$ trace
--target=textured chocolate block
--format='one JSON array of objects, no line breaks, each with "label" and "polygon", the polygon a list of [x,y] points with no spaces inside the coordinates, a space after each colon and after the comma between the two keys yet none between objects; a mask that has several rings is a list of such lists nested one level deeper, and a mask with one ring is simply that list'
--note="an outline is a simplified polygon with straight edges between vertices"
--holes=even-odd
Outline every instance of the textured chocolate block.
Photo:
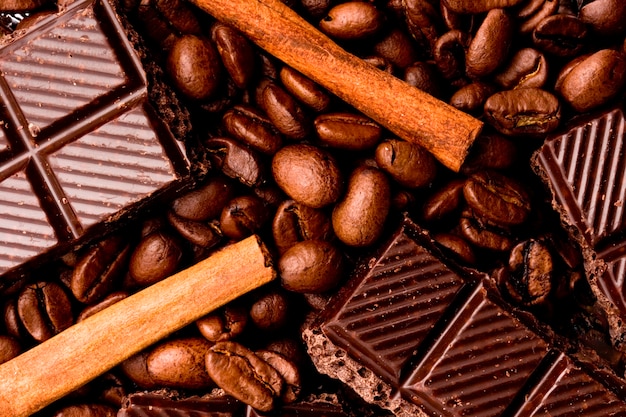
[{"label": "textured chocolate block", "polygon": [[190,165],[183,144],[163,120],[149,98],[148,79],[137,51],[131,43],[111,4],[106,0],[76,1],[63,12],[46,17],[25,33],[19,31],[4,38],[0,53],[0,204],[0,275],[36,261],[42,261],[76,244],[105,231],[120,217],[128,217],[152,200],[173,191],[190,177]]},{"label": "textured chocolate block", "polygon": [[[545,415],[545,409],[557,415],[591,415],[616,416],[626,414],[623,386],[597,363],[579,362],[576,350],[527,313],[515,309],[501,298],[490,278],[474,271],[460,268],[443,257],[426,234],[408,219],[404,219],[402,226],[388,243],[355,274],[319,317],[302,332],[311,357],[319,371],[344,382],[369,402],[390,410],[398,416],[503,416],[507,415],[532,416]],[[397,301],[397,314],[392,314]]]}]

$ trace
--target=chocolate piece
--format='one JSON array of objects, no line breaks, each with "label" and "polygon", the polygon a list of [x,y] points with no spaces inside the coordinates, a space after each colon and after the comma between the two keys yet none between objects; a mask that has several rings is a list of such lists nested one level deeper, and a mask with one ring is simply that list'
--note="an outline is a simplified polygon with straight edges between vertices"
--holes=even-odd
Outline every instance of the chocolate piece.
[{"label": "chocolate piece", "polygon": [[[613,328],[614,342],[618,345],[626,339],[626,289],[623,284],[626,279],[626,139],[625,131],[626,123],[623,104],[613,108],[585,118],[576,122],[563,133],[549,137],[533,157],[534,168],[553,194],[553,205],[560,215],[562,222],[576,240],[588,254],[587,259],[588,279],[608,314],[608,319]],[[606,272],[602,273],[603,265],[597,259],[606,262]]]},{"label": "chocolate piece", "polygon": [[113,227],[109,224],[121,217],[129,217],[144,205],[171,192],[190,177],[190,165],[182,144],[159,116],[161,110],[154,107],[148,97],[148,78],[138,54],[131,43],[111,4],[105,0],[76,1],[63,12],[45,17],[24,33],[20,31],[6,37],[0,50],[0,225],[0,275],[33,261],[46,259]]},{"label": "chocolate piece", "polygon": [[408,219],[376,256],[370,259],[327,306],[319,318],[308,326],[303,333],[310,355],[318,370],[346,383],[367,401],[392,411],[398,416],[432,415],[461,416],[539,415],[543,409],[557,415],[569,415],[590,408],[599,415],[617,415],[626,412],[626,402],[618,398],[625,394],[615,379],[592,363],[581,363],[565,354],[567,344],[530,315],[517,310],[502,299],[491,279],[472,270],[462,269],[444,258],[426,234]]}]

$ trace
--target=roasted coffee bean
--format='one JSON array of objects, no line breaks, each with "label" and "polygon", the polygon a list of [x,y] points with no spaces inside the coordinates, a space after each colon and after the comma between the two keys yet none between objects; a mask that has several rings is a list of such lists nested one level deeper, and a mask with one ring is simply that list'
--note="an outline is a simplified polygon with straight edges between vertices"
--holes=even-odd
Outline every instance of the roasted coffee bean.
[{"label": "roasted coffee bean", "polygon": [[497,130],[505,135],[518,136],[522,135],[539,136],[550,132],[556,129],[560,123],[561,107],[558,99],[552,94],[544,90],[533,88],[523,88],[499,92],[489,97],[485,105],[484,112],[486,120]]},{"label": "roasted coffee bean", "polygon": [[242,334],[246,327],[249,318],[247,310],[242,305],[229,304],[218,311],[214,312],[199,319],[195,322],[196,326],[203,337],[212,342],[231,340]]},{"label": "roasted coffee bean", "polygon": [[330,153],[314,146],[305,144],[284,146],[274,157],[272,161],[272,171],[275,182],[286,194],[294,200],[310,207],[319,208],[333,203],[338,200],[343,189],[343,177],[336,161]]},{"label": "roasted coffee bean", "polygon": [[383,37],[376,42],[373,48],[375,54],[384,58],[397,68],[403,70],[418,60],[418,54],[409,34],[399,28],[393,28]]},{"label": "roasted coffee bean", "polygon": [[242,345],[234,342],[217,342],[208,352],[206,356],[206,368],[208,373],[218,386],[228,394],[258,410],[266,412],[271,411],[275,406],[276,400],[280,397],[284,384],[283,378],[273,367]]},{"label": "roasted coffee bean", "polygon": [[501,9],[492,9],[487,14],[483,22],[470,42],[466,55],[466,71],[469,76],[477,78],[484,77],[495,71],[507,58],[514,34],[513,29],[514,23],[507,12]]},{"label": "roasted coffee bean", "polygon": [[575,56],[584,47],[587,34],[587,25],[575,16],[560,14],[556,14],[548,17],[542,20],[535,28],[532,35],[534,45],[539,49],[545,52],[556,56],[565,57]]},{"label": "roasted coffee bean", "polygon": [[232,137],[265,154],[274,155],[282,145],[283,140],[281,134],[266,116],[255,108],[245,105],[237,105],[225,112],[222,119],[225,130]]},{"label": "roasted coffee bean", "polygon": [[456,13],[467,14],[474,14],[486,12],[493,9],[502,8],[513,7],[523,3],[523,0],[443,0],[442,2],[447,8]]},{"label": "roasted coffee bean", "polygon": [[197,246],[207,249],[209,249],[215,246],[222,241],[223,234],[218,221],[214,220],[206,223],[189,220],[177,215],[172,211],[167,213],[167,218],[170,224],[183,238]]},{"label": "roasted coffee bean", "polygon": [[70,288],[75,298],[79,301],[86,304],[90,304],[99,300],[108,294],[121,279],[126,271],[127,263],[131,248],[127,242],[120,236],[113,236],[101,241],[86,252],[80,259],[73,271],[71,278]]},{"label": "roasted coffee bean", "polygon": [[278,261],[278,270],[282,286],[287,290],[304,293],[316,293],[329,291],[338,285],[344,272],[344,263],[342,251],[337,246],[330,242],[321,240],[305,240],[294,245],[281,256]]},{"label": "roasted coffee bean", "polygon": [[389,139],[379,144],[375,152],[375,159],[378,166],[392,177],[396,181],[404,187],[411,188],[423,187],[431,183],[435,178],[437,171],[437,164],[435,158],[430,153],[420,146],[400,139]]},{"label": "roasted coffee bean", "polygon": [[404,81],[408,84],[421,90],[435,97],[440,98],[442,95],[441,80],[436,68],[432,63],[422,62],[418,61],[407,67],[404,72]]},{"label": "roasted coffee bean", "polygon": [[358,247],[371,245],[379,238],[382,233],[390,206],[390,186],[389,181],[384,173],[378,169],[365,166],[355,168],[350,177],[345,195],[334,207],[331,220],[335,234],[346,245]]},{"label": "roasted coffee bean", "polygon": [[615,35],[623,35],[626,30],[626,3],[620,0],[593,0],[591,1],[583,1],[579,12],[579,16],[582,21],[591,26],[596,33],[606,36]]},{"label": "roasted coffee bean", "polygon": [[546,83],[549,74],[548,67],[548,63],[544,55],[538,50],[531,48],[523,48],[516,52],[510,60],[508,64],[500,73],[495,76],[494,80],[505,89],[526,88],[542,88]]},{"label": "roasted coffee bean", "polygon": [[279,204],[280,204],[288,198],[277,185],[272,182],[269,182],[253,189],[254,194],[262,200],[272,209],[277,208]]},{"label": "roasted coffee bean", "polygon": [[503,226],[522,224],[529,216],[531,209],[530,199],[528,194],[520,184],[505,176],[494,171],[482,171],[473,174],[466,182],[463,188],[463,193],[466,201],[476,215],[488,221]]},{"label": "roasted coffee bean", "polygon": [[459,88],[452,96],[449,103],[456,108],[467,113],[479,115],[482,113],[486,100],[497,91],[494,85],[480,81],[476,81]]},{"label": "roasted coffee bean", "polygon": [[280,255],[284,254],[287,250],[299,242],[310,239],[329,240],[333,237],[332,227],[330,219],[324,211],[312,208],[290,199],[282,202],[276,212],[272,224],[272,232],[275,244]]},{"label": "roasted coffee bean", "polygon": [[38,281],[38,282],[28,285],[22,290],[17,300],[17,312],[20,320],[24,327],[33,339],[38,342],[42,342],[59,333],[72,325],[74,322],[70,298],[61,286],[53,282]]},{"label": "roasted coffee bean", "polygon": [[108,372],[94,380],[90,384],[95,392],[95,397],[99,400],[118,409],[122,407],[123,401],[127,394],[126,381],[116,374],[118,373]]},{"label": "roasted coffee bean", "polygon": [[567,68],[568,74],[560,77],[558,90],[562,97],[578,112],[584,112],[600,106],[616,96],[623,88],[626,83],[626,56],[621,52],[609,49],[603,49],[580,61],[577,65]]},{"label": "roasted coffee bean", "polygon": [[476,247],[502,252],[510,250],[514,243],[508,231],[489,224],[476,217],[471,211],[463,211],[459,224],[459,230],[463,237]]},{"label": "roasted coffee bean", "polygon": [[264,226],[269,219],[271,215],[265,202],[257,196],[251,195],[244,195],[233,198],[223,209],[220,218],[220,228],[225,237],[235,240],[240,240],[257,232]]},{"label": "roasted coffee bean", "polygon": [[205,356],[213,344],[205,339],[198,337],[185,338],[169,340],[158,345],[149,353],[146,359],[147,370],[152,380],[157,384],[168,387],[186,389],[205,389],[215,386],[205,368]]},{"label": "roasted coffee bean", "polygon": [[113,417],[117,416],[117,410],[107,405],[91,403],[87,404],[72,405],[64,407],[55,413],[53,417]]},{"label": "roasted coffee bean", "polygon": [[408,190],[400,189],[402,190],[396,190],[392,193],[391,202],[391,208],[398,211],[402,212],[407,211],[412,211],[416,204],[416,198],[412,191]]},{"label": "roasted coffee bean", "polygon": [[467,264],[473,264],[477,261],[472,247],[462,238],[454,234],[448,233],[439,233],[433,236],[433,239],[450,254],[457,259]]},{"label": "roasted coffee bean", "polygon": [[6,335],[0,335],[0,364],[8,361],[12,359],[20,354],[22,350],[21,346],[18,340],[12,336]]},{"label": "roasted coffee bean", "polygon": [[53,3],[52,0],[4,0],[0,5],[0,12],[25,12],[34,10],[48,3],[49,4]]},{"label": "roasted coffee bean", "polygon": [[323,112],[331,105],[331,99],[328,93],[320,86],[291,67],[285,66],[280,70],[279,76],[282,83],[286,90],[294,96],[298,100],[316,112]]},{"label": "roasted coffee bean", "polygon": [[209,39],[193,35],[184,35],[174,43],[167,57],[167,70],[175,85],[180,91],[191,99],[206,100],[216,93],[222,81],[222,65],[216,48]]},{"label": "roasted coffee bean", "polygon": [[19,317],[17,309],[17,305],[16,300],[11,299],[5,302],[3,306],[3,316],[4,326],[9,335],[14,337],[19,340],[23,340],[23,339],[28,337],[28,334],[24,328]]},{"label": "roasted coffee bean", "polygon": [[433,57],[437,67],[442,76],[448,80],[456,80],[463,76],[465,72],[465,51],[469,45],[470,39],[468,35],[458,30],[451,30],[442,35],[436,42]]},{"label": "roasted coffee bean", "polygon": [[380,141],[382,133],[382,127],[369,118],[363,115],[355,113],[339,112],[321,114],[314,120],[314,124],[318,139],[324,145],[334,148],[353,150],[362,150],[374,147]]},{"label": "roasted coffee bean", "polygon": [[525,2],[515,9],[515,15],[518,19],[523,20],[528,18],[535,14],[539,10],[540,10],[546,0],[530,0]]},{"label": "roasted coffee bean", "polygon": [[518,27],[519,32],[524,35],[532,33],[540,22],[546,18],[556,13],[560,4],[560,0],[544,0],[540,2],[539,7],[535,9],[519,22]]},{"label": "roasted coffee bean", "polygon": [[467,33],[475,33],[475,27],[478,22],[476,15],[472,14],[457,13],[448,8],[446,2],[440,1],[440,13],[445,26],[449,30],[458,30]]},{"label": "roasted coffee bean", "polygon": [[150,353],[149,349],[132,356],[124,361],[120,365],[120,369],[126,377],[127,377],[136,385],[144,389],[152,389],[157,387],[157,383],[148,371],[147,364],[147,359]]},{"label": "roasted coffee bean", "polygon": [[304,350],[301,340],[294,337],[278,337],[276,338],[272,338],[265,347],[265,350],[269,350],[277,353],[286,358],[290,361],[299,366],[303,364],[308,358],[307,354]]},{"label": "roasted coffee bean", "polygon": [[290,94],[277,84],[270,81],[261,92],[260,104],[270,120],[279,131],[287,137],[292,139],[299,140],[304,139],[308,134],[311,128],[310,121],[308,117],[302,108]]},{"label": "roasted coffee bean", "polygon": [[128,293],[125,291],[117,291],[112,293],[107,296],[102,300],[96,304],[94,304],[83,309],[78,316],[76,320],[77,323],[82,321],[94,314],[120,301],[128,296]]},{"label": "roasted coffee bean", "polygon": [[551,290],[552,284],[553,262],[549,249],[538,240],[532,239],[516,245],[511,251],[509,259],[509,266],[510,272],[504,282],[508,293],[519,303],[526,306],[534,305],[545,302]]},{"label": "roasted coffee bean", "polygon": [[363,61],[366,62],[380,70],[388,73],[394,75],[394,69],[393,64],[386,59],[380,56],[373,55],[362,58]]},{"label": "roasted coffee bean", "polygon": [[266,170],[262,159],[258,153],[250,148],[239,143],[235,140],[227,138],[213,138],[205,141],[205,147],[208,153],[208,156],[214,166],[220,169],[226,176],[236,179],[243,184],[250,187],[259,185],[265,180]]},{"label": "roasted coffee bean", "polygon": [[284,381],[284,387],[281,395],[281,399],[284,404],[294,403],[298,398],[302,389],[302,380],[300,372],[297,366],[288,359],[280,354],[269,350],[260,350],[253,353],[273,367],[280,374]]},{"label": "roasted coffee bean", "polygon": [[174,273],[180,264],[183,254],[179,241],[167,232],[163,231],[155,231],[142,239],[134,249],[131,255],[128,269],[131,277],[137,285],[146,286],[153,284],[169,276]]},{"label": "roasted coffee bean", "polygon": [[[202,32],[202,26],[196,16],[195,12],[186,2],[179,0],[144,0],[139,2],[140,6],[147,5],[156,11],[156,14],[160,16],[166,23],[170,27],[179,35],[188,34],[200,35]],[[140,9],[140,17],[142,13],[146,9]]]},{"label": "roasted coffee bean", "polygon": [[230,180],[220,175],[216,175],[208,179],[206,183],[174,200],[171,205],[171,209],[176,215],[189,220],[199,222],[206,221],[210,219],[217,218],[226,202],[233,198],[235,190],[234,185]]},{"label": "roasted coffee bean", "polygon": [[384,14],[379,11],[374,4],[368,2],[352,1],[339,4],[331,8],[328,13],[319,23],[319,29],[332,38],[343,40],[357,40],[371,37],[379,32],[383,25],[384,21]]},{"label": "roasted coffee bean", "polygon": [[312,20],[317,21],[324,17],[330,9],[334,0],[300,0],[300,4],[305,13],[309,16]]},{"label": "roasted coffee bean", "polygon": [[408,30],[417,42],[420,49],[423,50],[426,56],[432,56],[432,52],[435,44],[443,27],[443,23],[438,8],[435,3],[432,3],[426,0],[405,0],[403,3],[403,8]]},{"label": "roasted coffee bean", "polygon": [[256,56],[255,51],[249,40],[238,31],[230,26],[218,22],[212,26],[211,31],[212,40],[214,41],[222,63],[237,87],[243,89],[247,87],[254,76]]},{"label": "roasted coffee bean", "polygon": [[263,330],[274,331],[283,328],[289,319],[289,301],[287,296],[284,291],[273,290],[259,296],[250,307],[250,318],[256,327]]},{"label": "roasted coffee bean", "polygon": [[518,154],[517,148],[513,142],[501,135],[493,133],[494,134],[483,134],[477,138],[472,147],[461,168],[462,173],[468,175],[472,173],[488,169],[505,169],[510,167],[515,161]]},{"label": "roasted coffee bean", "polygon": [[448,216],[459,208],[462,198],[465,180],[457,179],[449,182],[445,185],[441,187],[430,196],[426,201],[423,207],[422,216],[426,221],[433,221],[440,220]]}]

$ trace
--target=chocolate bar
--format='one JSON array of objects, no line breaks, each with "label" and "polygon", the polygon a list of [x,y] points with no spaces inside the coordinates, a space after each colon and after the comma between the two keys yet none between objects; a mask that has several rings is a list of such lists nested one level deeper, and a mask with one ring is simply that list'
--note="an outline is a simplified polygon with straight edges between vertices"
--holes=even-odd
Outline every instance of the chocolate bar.
[{"label": "chocolate bar", "polygon": [[[186,155],[184,140],[186,138],[162,115],[176,107],[176,102],[168,102],[169,109],[162,109],[151,99],[153,92],[148,89],[153,75],[145,71],[138,51],[108,0],[76,1],[64,11],[47,16],[27,30],[19,30],[3,38],[0,49],[0,275],[20,271],[36,260],[41,263],[90,238],[105,233],[121,218],[129,218],[142,207],[173,192],[191,178],[191,160]],[[188,118],[184,112],[169,117]],[[150,84],[150,90],[158,90],[160,86]],[[166,97],[167,93],[160,89],[158,93]]]},{"label": "chocolate bar", "polygon": [[460,268],[443,257],[426,233],[406,217],[401,226],[377,255],[369,259],[331,301],[322,314],[303,333],[310,355],[318,370],[347,384],[367,401],[389,410],[398,416],[499,416],[503,415],[528,416],[546,415],[561,416],[576,414],[612,416],[626,414],[624,386],[601,367],[600,362],[581,361],[573,348],[530,315],[514,308],[502,298],[489,277],[472,270]]},{"label": "chocolate bar", "polygon": [[626,335],[623,323],[626,318],[626,288],[624,284],[626,277],[626,152],[625,117],[623,104],[577,121],[564,132],[549,137],[533,157],[534,168],[552,193],[553,205],[560,215],[562,222],[576,240],[589,254],[587,258],[590,283],[600,298],[606,297],[607,302],[605,306],[614,329],[617,346],[625,340]]}]

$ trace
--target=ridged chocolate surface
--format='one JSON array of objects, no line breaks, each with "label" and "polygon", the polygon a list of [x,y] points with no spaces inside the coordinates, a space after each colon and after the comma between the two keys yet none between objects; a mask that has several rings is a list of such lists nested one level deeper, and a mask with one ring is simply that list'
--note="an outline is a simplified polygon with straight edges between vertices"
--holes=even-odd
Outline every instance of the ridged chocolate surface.
[{"label": "ridged chocolate surface", "polygon": [[102,232],[104,223],[127,214],[147,202],[147,197],[158,196],[189,175],[189,166],[182,147],[158,116],[148,101],[146,76],[138,56],[130,43],[111,6],[106,0],[75,1],[63,14],[46,17],[25,34],[5,44],[0,50],[0,96],[3,125],[0,129],[0,275],[34,260],[44,253],[49,256],[86,237],[97,224]]},{"label": "ridged chocolate surface", "polygon": [[[365,398],[403,417],[419,415],[419,410],[430,416],[466,417],[581,415],[623,415],[626,403],[615,394],[623,389],[608,381],[600,369],[587,364],[584,369],[562,351],[562,343],[553,341],[553,335],[528,315],[521,314],[501,298],[489,278],[452,266],[433,245],[432,241],[410,219],[405,219],[401,227],[376,258],[366,263],[366,272],[355,275],[340,294],[332,299],[322,317],[303,334],[318,370],[343,381]],[[395,326],[396,317],[382,312],[392,308],[395,297],[406,302],[401,315],[418,317],[408,330]],[[404,340],[413,337],[410,329],[418,328],[422,316],[424,328],[409,349]],[[410,277],[407,282],[420,283],[419,290],[413,291],[400,277]],[[377,335],[385,343],[370,343],[371,335]],[[403,353],[394,362],[394,348]],[[424,314],[431,305],[436,315]],[[389,374],[400,376],[397,380],[390,379]],[[350,317],[358,317],[356,327]]]}]

